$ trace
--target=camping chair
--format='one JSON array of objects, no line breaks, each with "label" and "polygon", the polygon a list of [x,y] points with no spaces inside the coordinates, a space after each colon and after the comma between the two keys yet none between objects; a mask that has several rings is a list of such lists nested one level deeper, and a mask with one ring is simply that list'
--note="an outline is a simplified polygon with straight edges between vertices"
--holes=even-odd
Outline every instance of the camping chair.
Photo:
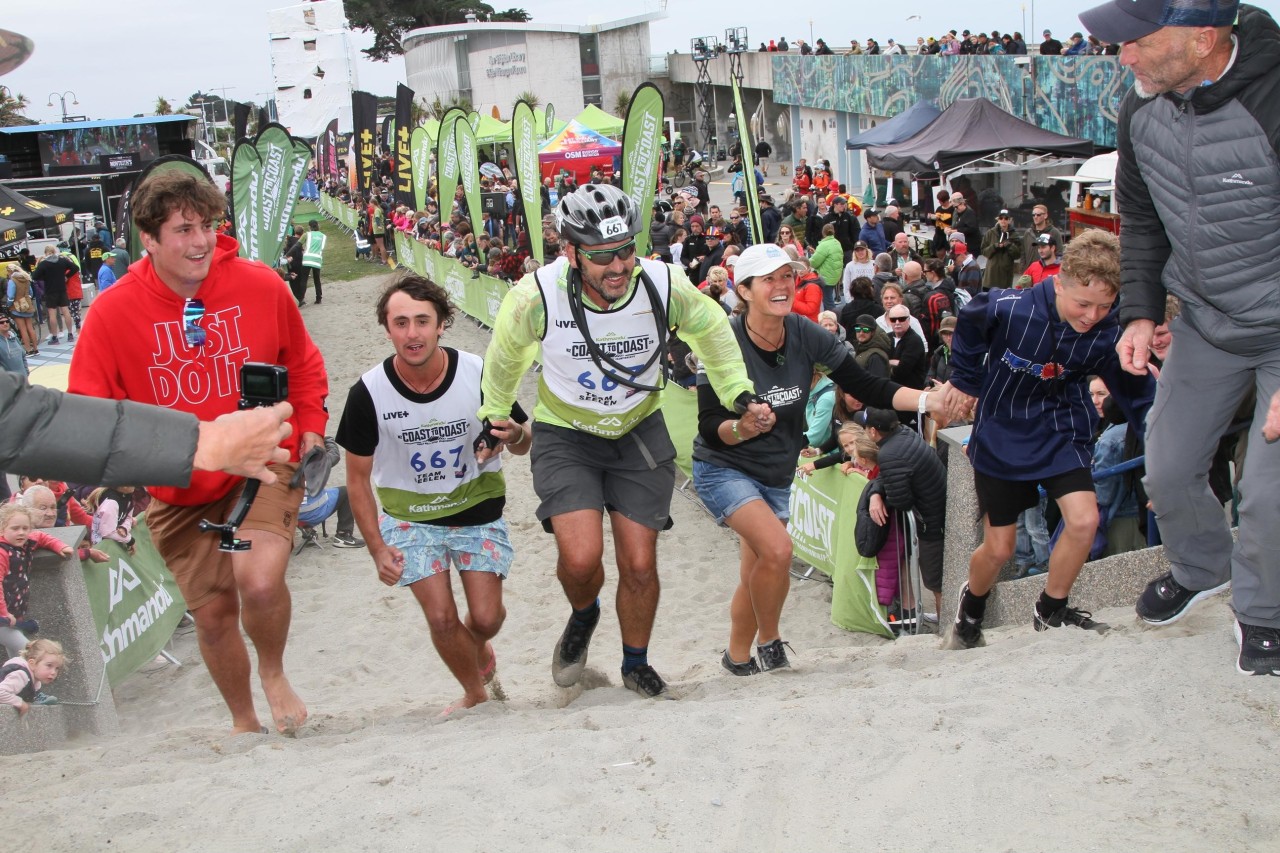
[{"label": "camping chair", "polygon": [[327,519],[320,523],[319,527],[301,522],[296,525],[300,536],[298,543],[291,554],[296,557],[308,545],[323,549],[329,546],[323,540],[328,538]]}]

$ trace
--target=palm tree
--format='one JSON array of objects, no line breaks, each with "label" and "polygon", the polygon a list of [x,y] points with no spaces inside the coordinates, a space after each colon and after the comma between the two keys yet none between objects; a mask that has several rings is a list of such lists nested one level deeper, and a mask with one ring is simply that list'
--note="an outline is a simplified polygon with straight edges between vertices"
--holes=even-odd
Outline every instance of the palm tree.
[{"label": "palm tree", "polygon": [[162,96],[158,96],[156,100],[154,111],[155,115],[162,116],[171,115],[173,111],[169,102]]},{"label": "palm tree", "polygon": [[14,95],[11,90],[4,86],[0,86],[0,127],[18,126],[35,124],[36,122],[21,114],[29,105],[29,100],[22,94]]}]

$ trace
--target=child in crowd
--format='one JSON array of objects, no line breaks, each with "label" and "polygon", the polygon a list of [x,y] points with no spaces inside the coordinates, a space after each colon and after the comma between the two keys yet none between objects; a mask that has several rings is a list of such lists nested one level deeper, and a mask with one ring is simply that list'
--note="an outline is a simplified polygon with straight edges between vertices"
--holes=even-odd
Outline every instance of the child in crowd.
[{"label": "child in crowd", "polygon": [[18,655],[7,661],[0,669],[0,703],[16,707],[20,716],[25,716],[31,705],[48,705],[57,704],[57,698],[43,693],[41,689],[56,678],[69,661],[61,645],[54,640],[40,639],[28,643]]},{"label": "child in crowd", "polygon": [[130,486],[106,487],[95,490],[89,497],[87,507],[93,514],[93,522],[91,530],[91,542],[95,545],[105,539],[115,541],[132,552],[133,546],[132,529],[136,520],[133,497],[136,487]]},{"label": "child in crowd", "polygon": [[13,653],[26,647],[28,639],[23,632],[23,628],[33,632],[39,626],[27,618],[30,583],[29,575],[32,557],[36,548],[44,548],[65,557],[71,556],[73,549],[49,534],[33,530],[30,510],[25,506],[10,503],[0,508],[0,586],[4,590],[0,603],[0,642]]}]

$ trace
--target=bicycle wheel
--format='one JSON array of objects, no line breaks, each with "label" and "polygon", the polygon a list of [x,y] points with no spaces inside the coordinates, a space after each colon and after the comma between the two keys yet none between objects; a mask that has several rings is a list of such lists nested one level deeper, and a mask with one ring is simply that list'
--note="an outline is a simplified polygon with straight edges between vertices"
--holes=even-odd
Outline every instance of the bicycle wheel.
[{"label": "bicycle wheel", "polygon": [[678,188],[684,188],[689,182],[689,174],[687,170],[681,169],[675,173],[672,179],[673,185]]}]

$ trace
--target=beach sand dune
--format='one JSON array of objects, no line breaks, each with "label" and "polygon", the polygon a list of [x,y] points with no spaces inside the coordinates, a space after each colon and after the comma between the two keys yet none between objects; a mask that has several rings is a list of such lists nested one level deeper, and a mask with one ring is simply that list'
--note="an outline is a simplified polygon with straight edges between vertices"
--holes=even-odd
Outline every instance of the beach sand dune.
[{"label": "beach sand dune", "polygon": [[[1274,794],[1280,745],[1280,681],[1236,675],[1227,599],[1217,598],[1177,625],[1159,631],[1142,628],[1128,608],[1094,614],[1116,627],[1105,636],[1064,629],[1037,635],[1028,624],[991,630],[987,649],[945,654],[931,635],[890,642],[842,631],[829,623],[830,588],[818,582],[795,582],[784,616],[784,635],[794,646],[795,670],[739,680],[725,674],[717,662],[727,640],[727,609],[737,572],[737,543],[688,496],[674,498],[675,528],[660,539],[663,596],[650,656],[680,701],[646,702],[621,687],[612,561],[584,684],[564,691],[550,681],[550,655],[569,611],[556,579],[554,542],[536,523],[527,458],[508,459],[508,512],[518,557],[505,589],[509,618],[495,642],[506,700],[437,719],[459,690],[432,649],[424,620],[408,592],[378,584],[367,552],[306,548],[290,565],[294,613],[287,665],[313,715],[295,741],[275,736],[224,737],[227,716],[188,632],[174,640],[181,667],[150,667],[115,690],[123,736],[61,751],[0,759],[9,847],[52,851],[116,850],[805,851],[922,848],[969,850],[1277,850],[1280,806]],[[349,384],[391,350],[372,318],[379,278],[328,286],[330,301],[303,312],[329,363],[334,431]],[[489,335],[461,317],[445,343],[482,353]],[[531,378],[520,397],[533,406]]]}]

